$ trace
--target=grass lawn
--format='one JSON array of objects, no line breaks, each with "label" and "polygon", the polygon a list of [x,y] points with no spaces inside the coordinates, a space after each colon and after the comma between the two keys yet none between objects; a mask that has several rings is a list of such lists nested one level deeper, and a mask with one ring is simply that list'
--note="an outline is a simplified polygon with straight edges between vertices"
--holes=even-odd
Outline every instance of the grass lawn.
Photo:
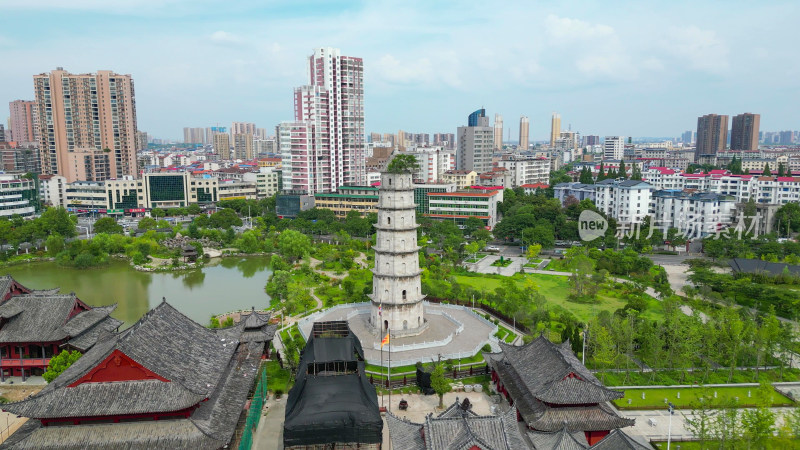
[{"label": "grass lawn", "polygon": [[[654,374],[650,373],[629,372],[627,378],[624,373],[616,373],[612,372],[601,374],[595,374],[599,380],[602,376],[607,386],[632,386],[692,384],[723,384],[728,383],[728,370],[722,369],[715,371],[711,371],[705,380],[703,371],[692,372],[664,371],[659,371]],[[780,369],[759,370],[759,379],[755,379],[755,370],[735,370],[731,383],[753,383],[761,381],[776,382],[783,381],[787,382],[800,381],[800,369],[791,369],[785,368],[781,377]]]},{"label": "grass lawn", "polygon": [[507,343],[512,343],[516,339],[517,335],[512,331],[507,328],[502,326],[503,325],[498,325],[499,329],[495,336]]},{"label": "grass lawn", "polygon": [[[665,397],[679,409],[690,409],[692,403],[697,402],[697,398],[705,391],[701,388],[646,388],[642,389],[625,389],[625,398],[614,400],[614,405],[621,409],[664,409],[668,406],[664,401]],[[758,387],[714,387],[707,389],[712,393],[717,392],[718,396],[713,404],[718,405],[724,400],[739,397],[738,404],[742,406],[755,406],[757,391]],[[792,400],[772,390],[771,400],[774,407],[781,406],[790,406],[794,404]],[[748,390],[752,393],[753,397],[748,399]],[[641,399],[644,391],[646,399]],[[631,399],[631,405],[628,404],[628,399]],[[680,392],[680,398],[676,397]]]},{"label": "grass lawn", "polygon": [[[452,362],[453,366],[470,364],[483,363],[484,359],[482,353],[480,353],[468,358],[453,359]],[[368,372],[381,373],[386,374],[388,363],[387,355],[384,355],[384,363],[387,366],[381,367],[376,365],[366,364],[365,367]],[[416,373],[416,365],[409,365],[405,366],[391,366],[392,373],[409,373],[407,372]],[[425,366],[430,365],[427,362]]]},{"label": "grass lawn", "polygon": [[288,393],[288,391],[291,387],[293,383],[290,371],[286,369],[282,369],[277,361],[267,361],[266,366],[268,391],[269,390],[273,392],[280,390],[284,393]]},{"label": "grass lawn", "polygon": [[[614,297],[605,293],[598,294],[599,302],[591,304],[578,303],[567,301],[570,290],[570,283],[567,276],[538,274],[525,274],[524,277],[531,279],[539,286],[539,292],[543,294],[550,305],[561,307],[571,312],[582,322],[586,322],[595,317],[601,311],[606,310],[612,313],[626,304],[626,300]],[[456,275],[455,277],[458,283],[480,290],[491,292],[501,285],[500,279],[477,276]],[[663,308],[661,302],[648,296],[648,307],[641,316],[649,320],[661,320],[663,316]],[[523,278],[516,276],[520,287],[524,287]]]},{"label": "grass lawn", "polygon": [[[678,441],[672,440],[670,449],[691,450],[702,450],[715,449],[719,448],[719,441],[709,440],[702,443],[695,441]],[[793,449],[800,449],[800,441],[794,441],[789,438],[775,437],[766,441],[767,448],[772,449],[782,449],[786,450]],[[667,450],[667,441],[662,442],[652,442],[658,450]],[[742,448],[747,448],[747,442],[740,442],[738,443]]]},{"label": "grass lawn", "polygon": [[477,254],[476,256],[466,259],[465,262],[470,263],[476,263],[488,255],[484,254]]}]

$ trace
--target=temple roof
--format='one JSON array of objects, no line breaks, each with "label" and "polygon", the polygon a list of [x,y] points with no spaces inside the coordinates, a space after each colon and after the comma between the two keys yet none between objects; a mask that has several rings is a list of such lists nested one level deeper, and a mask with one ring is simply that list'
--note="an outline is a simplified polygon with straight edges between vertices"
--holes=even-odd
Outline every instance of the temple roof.
[{"label": "temple roof", "polygon": [[271,312],[256,311],[254,307],[250,313],[240,315],[240,323],[242,323],[243,331],[239,339],[241,342],[249,342],[253,341],[260,342],[267,342],[272,340],[279,326],[278,324],[270,325],[269,320],[271,316]]},{"label": "temple roof", "polygon": [[[63,449],[96,448],[157,449],[178,448],[217,449],[229,443],[248,394],[254,383],[265,342],[250,342],[239,344],[237,338],[243,327],[214,330],[202,327],[163,301],[130,328],[118,334],[102,333],[97,344],[39,393],[24,401],[3,405],[3,410],[34,418],[80,418],[177,411],[195,407],[188,419],[100,424],[85,421],[79,425],[50,425],[42,428],[40,421],[31,420],[0,448],[42,448]],[[154,375],[152,379],[108,382],[84,382],[86,377],[117,350]]]},{"label": "temple roof", "polygon": [[469,410],[464,410],[457,400],[439,416],[428,415],[424,424],[415,423],[400,418],[388,411],[386,416],[393,448],[399,450],[442,450],[479,448],[483,450],[515,450],[529,448],[518,427],[515,410],[512,408],[498,416],[480,416]]},{"label": "temple roof", "polygon": [[[502,353],[484,353],[486,361],[496,372],[529,427],[542,431],[560,431],[566,425],[570,431],[606,430],[633,425],[634,421],[620,417],[604,403],[610,400],[622,397],[624,393],[608,389],[578,361],[567,343],[555,345],[541,335],[528,344],[519,347],[500,343]],[[556,409],[549,405],[559,405]]]},{"label": "temple roof", "polygon": [[527,435],[532,444],[534,449],[539,450],[583,450],[590,447],[583,431],[576,431],[570,432],[565,427],[558,431],[550,432],[528,431]]},{"label": "temple roof", "polygon": [[[56,342],[71,338],[80,338],[87,331],[99,324],[104,329],[113,330],[123,323],[109,315],[117,305],[93,308],[86,306],[73,294],[50,294],[38,290],[30,294],[14,296],[0,305],[0,315],[5,321],[0,328],[0,343],[37,342]],[[96,342],[88,336],[82,339],[80,348],[86,350]],[[70,318],[70,316],[76,308],[84,310]]]},{"label": "temple roof", "polygon": [[615,429],[601,440],[590,448],[593,450],[623,450],[627,449],[634,450],[649,450],[652,448],[634,439],[619,429]]}]

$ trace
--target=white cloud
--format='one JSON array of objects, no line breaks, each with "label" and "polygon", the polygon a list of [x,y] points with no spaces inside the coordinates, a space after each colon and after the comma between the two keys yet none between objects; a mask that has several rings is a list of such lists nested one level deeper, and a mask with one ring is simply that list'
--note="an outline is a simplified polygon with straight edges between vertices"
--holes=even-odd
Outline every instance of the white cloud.
[{"label": "white cloud", "polygon": [[567,41],[583,41],[593,39],[609,37],[613,37],[615,33],[614,29],[610,26],[599,24],[593,24],[577,19],[563,18],[550,14],[545,20],[545,29],[548,36],[552,38],[563,42]]},{"label": "white cloud", "polygon": [[661,47],[679,61],[689,65],[692,69],[716,73],[725,71],[729,66],[728,56],[729,50],[724,41],[719,37],[715,31],[699,29],[696,25],[683,28],[671,27],[667,35],[661,42]]},{"label": "white cloud", "polygon": [[211,41],[218,44],[239,44],[243,42],[242,38],[238,36],[228,32],[219,30],[213,33],[210,36]]}]

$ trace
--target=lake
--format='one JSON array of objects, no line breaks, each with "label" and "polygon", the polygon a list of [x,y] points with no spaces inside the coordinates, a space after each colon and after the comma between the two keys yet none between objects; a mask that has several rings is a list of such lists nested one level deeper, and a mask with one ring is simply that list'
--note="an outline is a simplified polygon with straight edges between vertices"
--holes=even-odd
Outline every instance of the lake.
[{"label": "lake", "polygon": [[165,297],[169,303],[200,324],[207,325],[211,316],[233,310],[248,309],[254,306],[258,309],[268,308],[270,299],[263,289],[272,271],[268,267],[269,257],[228,257],[213,260],[202,269],[170,273],[140,272],[133,269],[127,261],[114,259],[106,266],[81,270],[62,267],[54,262],[39,262],[12,266],[0,269],[0,273],[10,275],[28,288],[41,289],[59,288],[62,293],[75,292],[80,299],[91,306],[103,306],[117,303],[117,309],[111,315],[125,322],[124,327],[130,326]]}]

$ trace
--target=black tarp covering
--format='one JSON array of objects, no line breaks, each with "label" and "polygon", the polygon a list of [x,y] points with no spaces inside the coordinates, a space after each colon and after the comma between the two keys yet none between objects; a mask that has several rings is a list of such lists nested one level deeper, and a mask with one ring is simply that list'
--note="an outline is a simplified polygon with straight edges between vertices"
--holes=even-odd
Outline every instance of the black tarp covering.
[{"label": "black tarp covering", "polygon": [[[284,426],[284,447],[341,443],[381,443],[383,425],[375,389],[366,378],[361,346],[357,338],[350,331],[347,336],[316,338],[312,335],[306,345],[299,365],[295,383],[288,396]],[[357,373],[320,376],[308,375],[310,365],[332,361],[357,362]]]},{"label": "black tarp covering", "polygon": [[424,371],[417,367],[416,374],[416,379],[417,385],[421,391],[425,395],[431,395],[435,393],[431,386],[431,373]]}]

